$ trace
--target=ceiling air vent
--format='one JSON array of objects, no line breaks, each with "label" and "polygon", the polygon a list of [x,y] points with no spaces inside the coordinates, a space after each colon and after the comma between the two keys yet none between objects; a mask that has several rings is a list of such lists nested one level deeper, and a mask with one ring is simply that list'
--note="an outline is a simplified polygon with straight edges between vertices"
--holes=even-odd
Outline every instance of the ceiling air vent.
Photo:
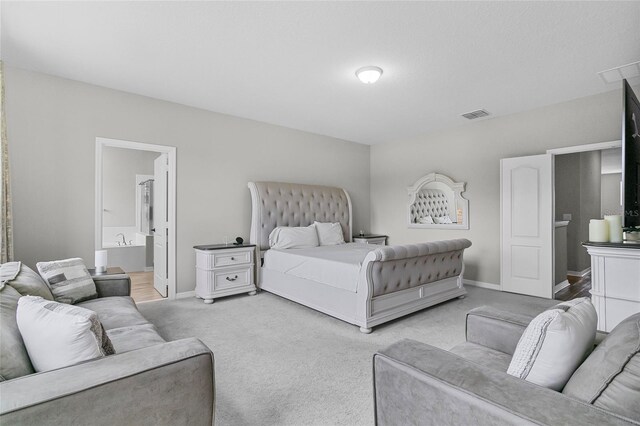
[{"label": "ceiling air vent", "polygon": [[478,110],[477,110],[462,114],[462,117],[466,118],[470,120],[483,117],[490,115],[486,110],[480,109]]},{"label": "ceiling air vent", "polygon": [[598,72],[598,74],[604,82],[608,84],[617,82],[623,79],[631,79],[640,77],[640,61],[631,63],[603,71]]}]

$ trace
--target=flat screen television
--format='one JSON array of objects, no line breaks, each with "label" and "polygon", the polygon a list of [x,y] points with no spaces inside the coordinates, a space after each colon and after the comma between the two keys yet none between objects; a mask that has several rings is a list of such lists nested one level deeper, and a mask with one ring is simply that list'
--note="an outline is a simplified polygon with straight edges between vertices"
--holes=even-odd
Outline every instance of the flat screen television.
[{"label": "flat screen television", "polygon": [[627,81],[623,79],[623,100],[622,141],[622,151],[623,163],[622,167],[623,219],[623,227],[627,230],[640,230],[640,136],[639,132],[640,124],[640,102]]}]

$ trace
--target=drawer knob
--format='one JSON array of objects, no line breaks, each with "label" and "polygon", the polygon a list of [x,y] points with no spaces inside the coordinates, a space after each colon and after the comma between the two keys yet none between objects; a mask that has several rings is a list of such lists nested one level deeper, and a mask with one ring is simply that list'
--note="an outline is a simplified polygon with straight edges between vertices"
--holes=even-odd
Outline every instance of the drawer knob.
[{"label": "drawer knob", "polygon": [[230,281],[234,281],[238,279],[238,275],[233,276],[235,277],[231,277],[227,276],[226,279],[226,280]]},{"label": "drawer knob", "polygon": [[232,260],[232,261],[236,259],[233,257],[231,257],[230,260]]}]

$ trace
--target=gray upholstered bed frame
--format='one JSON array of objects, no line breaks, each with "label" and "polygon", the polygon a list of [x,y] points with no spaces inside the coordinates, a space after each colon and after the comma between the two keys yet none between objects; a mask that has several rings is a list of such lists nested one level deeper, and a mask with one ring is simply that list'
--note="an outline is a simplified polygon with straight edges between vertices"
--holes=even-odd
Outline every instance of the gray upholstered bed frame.
[{"label": "gray upholstered bed frame", "polygon": [[[471,242],[465,239],[380,247],[370,252],[364,260],[356,293],[264,268],[259,268],[258,287],[358,326],[363,333],[370,333],[372,327],[422,309],[467,294],[462,285],[464,249],[470,246]],[[351,241],[352,213],[350,197],[344,189],[324,186],[269,182],[248,182],[252,200],[252,213],[250,242],[257,245],[259,251],[269,250],[268,236],[276,226],[308,226],[315,221],[326,222],[338,222],[342,225],[345,241]]]}]

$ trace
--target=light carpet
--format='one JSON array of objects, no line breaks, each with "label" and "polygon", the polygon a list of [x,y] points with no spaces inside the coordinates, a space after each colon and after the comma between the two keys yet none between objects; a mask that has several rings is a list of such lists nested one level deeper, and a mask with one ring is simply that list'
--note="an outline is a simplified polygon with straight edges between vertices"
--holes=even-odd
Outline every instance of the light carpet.
[{"label": "light carpet", "polygon": [[377,350],[405,338],[422,341],[446,350],[465,340],[465,313],[474,307],[487,305],[514,312],[536,313],[556,303],[554,301],[467,286],[468,294],[465,299],[455,299],[374,328],[373,334],[363,335],[357,327],[266,292],[253,296],[241,295],[217,299],[213,305],[205,305],[199,298],[141,303],[138,309],[154,324],[165,339],[172,340],[195,336],[213,350],[215,361],[216,425],[373,425],[372,357]]}]

